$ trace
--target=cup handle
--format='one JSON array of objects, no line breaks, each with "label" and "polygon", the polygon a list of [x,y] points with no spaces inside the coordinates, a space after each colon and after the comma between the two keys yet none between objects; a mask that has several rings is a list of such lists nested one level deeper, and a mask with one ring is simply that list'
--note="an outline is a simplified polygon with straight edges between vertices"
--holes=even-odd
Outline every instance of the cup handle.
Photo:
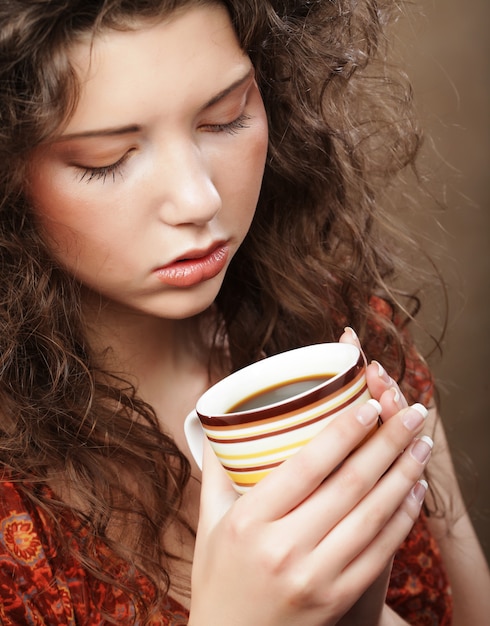
[{"label": "cup handle", "polygon": [[203,450],[205,435],[199,418],[195,409],[193,409],[186,418],[184,424],[184,433],[191,453],[198,467],[202,470]]}]

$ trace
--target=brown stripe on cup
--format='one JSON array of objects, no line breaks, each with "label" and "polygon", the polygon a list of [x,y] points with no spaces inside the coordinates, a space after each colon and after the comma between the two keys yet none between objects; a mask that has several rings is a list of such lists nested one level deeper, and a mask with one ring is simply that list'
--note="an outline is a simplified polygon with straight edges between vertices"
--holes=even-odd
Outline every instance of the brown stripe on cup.
[{"label": "brown stripe on cup", "polygon": [[[304,417],[306,411],[311,411],[324,404],[323,400],[303,406],[302,408],[292,412],[272,418],[237,425],[232,427],[228,426],[203,426],[208,438],[212,442],[226,441],[226,443],[237,443],[241,441],[251,441],[261,439],[265,437],[271,437],[286,433],[294,430],[301,429],[311,424],[327,419],[357,401],[362,395],[367,393],[367,385],[365,384],[360,387],[358,391],[346,399],[342,403],[327,411],[316,414],[310,419]],[[296,423],[276,429],[265,430],[265,427],[273,422],[280,423],[290,424],[293,416],[298,414],[299,418]],[[239,431],[242,433],[239,437],[231,438],[225,436],[228,430]],[[259,429],[254,435],[252,429],[255,425]],[[339,389],[336,396],[342,391]],[[359,377],[364,376],[360,372]]]},{"label": "brown stripe on cup", "polygon": [[[233,404],[228,412],[218,415],[211,416],[203,414],[202,409],[196,408],[203,426],[225,426],[238,425],[256,421],[260,412],[260,421],[297,410],[301,410],[305,403],[304,397],[308,396],[309,403],[320,402],[326,397],[341,391],[344,387],[364,371],[365,366],[364,357],[360,354],[357,362],[344,372],[338,374],[326,373],[322,375],[324,382],[303,393],[294,396],[285,401],[281,401],[268,405],[266,404],[250,411],[233,411]],[[298,377],[287,381],[281,381],[276,387],[283,387],[305,379]],[[270,387],[254,394],[254,396],[269,392]]]}]

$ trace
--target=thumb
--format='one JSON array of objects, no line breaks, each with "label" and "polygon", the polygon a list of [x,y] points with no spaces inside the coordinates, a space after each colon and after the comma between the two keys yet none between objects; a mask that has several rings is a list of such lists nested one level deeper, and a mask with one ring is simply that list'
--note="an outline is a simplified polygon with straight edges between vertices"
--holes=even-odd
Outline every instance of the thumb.
[{"label": "thumb", "polygon": [[206,438],[203,445],[203,458],[202,481],[200,503],[200,510],[199,527],[201,531],[208,532],[216,525],[239,497],[233,486],[232,482],[213,451]]}]

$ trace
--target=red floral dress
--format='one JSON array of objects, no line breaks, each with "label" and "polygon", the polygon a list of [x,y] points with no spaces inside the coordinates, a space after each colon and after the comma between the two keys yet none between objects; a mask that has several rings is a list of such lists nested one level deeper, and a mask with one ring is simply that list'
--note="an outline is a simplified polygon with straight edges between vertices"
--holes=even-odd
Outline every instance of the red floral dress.
[{"label": "red floral dress", "polygon": [[[33,508],[21,494],[19,489],[11,481],[0,482],[0,624],[6,626],[100,626],[114,622],[126,626],[140,626],[138,606],[120,589],[104,583],[90,575],[76,559],[59,551],[54,540],[54,534],[47,520],[41,511]],[[188,620],[188,612],[170,597],[152,622],[156,626],[185,626]],[[87,534],[87,528],[74,516],[60,520],[66,537],[76,546],[82,544]],[[153,587],[145,577],[139,576],[138,583],[145,596],[150,600],[154,597]],[[119,563],[114,555],[114,568],[123,579],[128,571],[128,567]],[[100,550],[107,554],[107,548],[100,543]],[[110,615],[113,621],[108,623],[105,615]]]},{"label": "red floral dress", "polygon": [[[53,545],[49,526],[39,512],[29,510],[14,484],[4,481],[0,486],[0,623],[4,626],[99,626],[107,623],[103,616],[104,611],[116,618],[119,625],[139,624],[137,609],[123,592],[91,577],[77,561],[59,555]],[[396,556],[388,596],[388,604],[410,624],[418,626],[449,626],[451,622],[452,604],[450,591],[438,550],[422,516]],[[159,617],[154,619],[155,626],[182,626],[186,624],[188,615],[185,609],[169,597]],[[83,541],[83,526],[67,520],[64,526],[74,541]],[[143,577],[139,583],[151,598],[154,591]]]},{"label": "red floral dress", "polygon": [[[4,626],[101,626],[108,623],[104,615],[109,615],[119,624],[137,626],[141,624],[138,608],[122,591],[92,577],[75,558],[59,552],[54,541],[54,534],[48,521],[41,512],[25,500],[12,482],[0,482],[0,623]],[[388,604],[411,625],[418,626],[450,626],[452,619],[452,602],[450,589],[437,546],[428,529],[424,515],[422,514],[396,556],[387,598]],[[428,403],[431,394],[432,384],[428,368],[413,349],[408,355],[407,375],[421,402]],[[169,597],[152,623],[156,626],[180,626],[187,624],[188,612]],[[73,517],[60,520],[66,535],[75,547],[82,544],[87,531],[80,521]],[[140,576],[138,583],[146,597],[153,598],[153,590],[148,580]],[[123,578],[128,569],[117,563],[114,555],[114,567]],[[378,301],[375,308],[382,307]]]}]

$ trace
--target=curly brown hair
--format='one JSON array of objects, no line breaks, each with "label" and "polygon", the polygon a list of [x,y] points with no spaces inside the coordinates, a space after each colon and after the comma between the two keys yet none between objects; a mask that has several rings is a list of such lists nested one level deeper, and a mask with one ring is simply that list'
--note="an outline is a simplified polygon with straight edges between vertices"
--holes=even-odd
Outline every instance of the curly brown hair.
[{"label": "curly brown hair", "polygon": [[[385,63],[385,30],[396,4],[387,0],[224,0],[242,48],[250,54],[268,115],[270,141],[262,191],[251,230],[231,264],[216,302],[215,348],[227,337],[233,369],[269,354],[313,342],[337,340],[347,323],[358,330],[368,357],[380,359],[402,379],[404,368],[404,325],[419,304],[413,297],[402,307],[396,303],[396,291],[387,285],[398,273],[392,237],[382,234],[386,218],[381,201],[387,185],[416,158],[421,136],[413,114],[410,87],[400,74],[389,72]],[[123,379],[98,367],[85,335],[80,303],[80,286],[54,261],[35,227],[25,193],[26,167],[31,150],[49,139],[69,117],[77,101],[77,82],[66,51],[77,38],[109,28],[130,29],[147,19],[163,19],[171,12],[207,2],[202,0],[10,0],[0,5],[0,260],[3,275],[0,284],[0,404],[2,408],[0,458],[6,476],[19,482],[25,494],[55,522],[63,510],[76,513],[97,540],[105,542],[125,563],[134,561],[163,594],[169,583],[169,558],[161,532],[177,519],[191,533],[178,511],[190,473],[189,463],[171,439],[161,431],[154,412]],[[113,581],[101,554],[95,557],[89,541],[77,556],[92,575]],[[61,476],[83,507],[46,493],[41,485]],[[132,524],[131,545],[110,539],[109,527]],[[369,302],[375,294],[390,303],[392,316],[377,316]],[[138,476],[138,487],[129,487],[120,476]],[[131,594],[136,587],[130,578],[125,585]],[[59,530],[59,544],[70,549]]]}]

